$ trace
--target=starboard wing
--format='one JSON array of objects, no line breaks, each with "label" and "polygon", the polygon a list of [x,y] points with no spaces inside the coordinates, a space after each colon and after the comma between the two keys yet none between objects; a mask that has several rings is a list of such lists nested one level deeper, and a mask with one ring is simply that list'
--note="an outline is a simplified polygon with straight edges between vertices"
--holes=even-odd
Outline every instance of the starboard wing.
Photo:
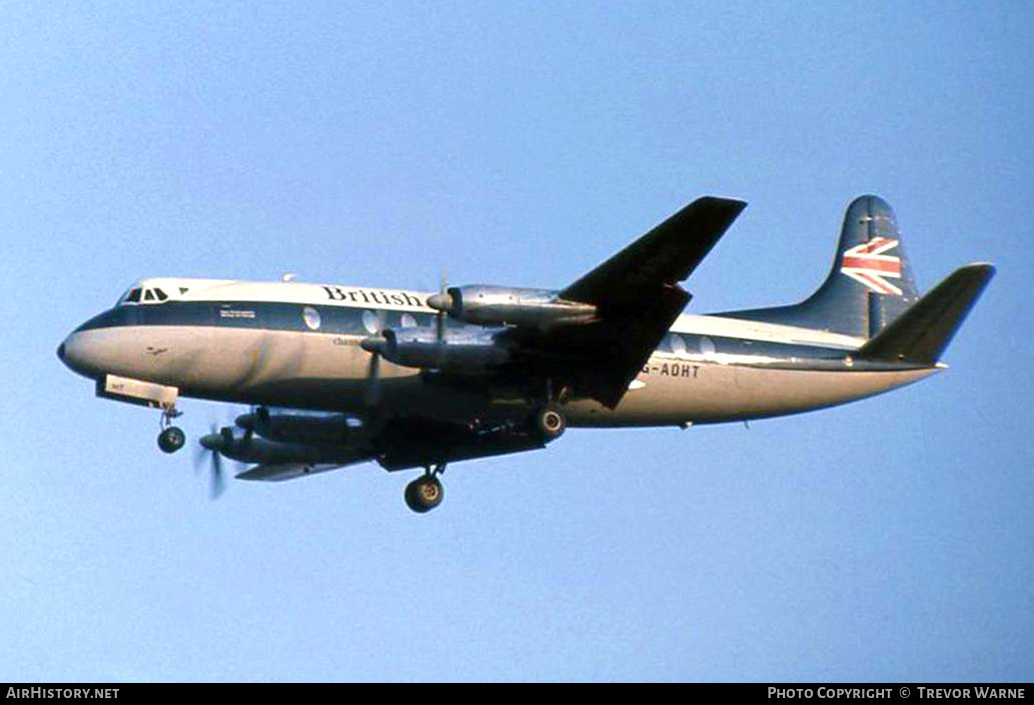
[{"label": "starboard wing", "polygon": [[591,304],[597,307],[598,320],[590,324],[559,327],[545,331],[515,329],[507,333],[523,353],[540,361],[540,374],[556,380],[571,380],[579,395],[594,398],[611,408],[616,406],[637,374],[691,298],[678,284],[687,279],[747,205],[741,201],[708,196],[697,199],[557,294],[559,299]]}]

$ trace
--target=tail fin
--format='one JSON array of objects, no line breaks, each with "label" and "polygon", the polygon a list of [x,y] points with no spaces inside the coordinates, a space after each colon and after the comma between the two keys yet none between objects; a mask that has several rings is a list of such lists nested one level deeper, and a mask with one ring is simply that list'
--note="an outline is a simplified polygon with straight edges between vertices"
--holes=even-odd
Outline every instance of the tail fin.
[{"label": "tail fin", "polygon": [[991,264],[978,263],[965,266],[950,275],[917,303],[859,349],[856,357],[864,359],[932,365],[936,363],[976,301],[995,273],[995,269]]},{"label": "tail fin", "polygon": [[893,210],[886,202],[877,196],[865,195],[854,200],[846,210],[836,255],[829,276],[816,292],[803,302],[795,305],[724,313],[719,315],[825,330],[863,338],[872,338],[890,324],[919,299],[912,270],[901,243],[901,236]]}]

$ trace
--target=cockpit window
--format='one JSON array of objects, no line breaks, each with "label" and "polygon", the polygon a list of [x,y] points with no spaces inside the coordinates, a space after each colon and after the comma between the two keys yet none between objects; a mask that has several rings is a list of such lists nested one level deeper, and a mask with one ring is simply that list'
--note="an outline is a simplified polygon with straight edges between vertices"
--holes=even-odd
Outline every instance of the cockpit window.
[{"label": "cockpit window", "polygon": [[170,300],[170,296],[160,287],[148,287],[134,286],[124,294],[120,298],[117,305],[166,302]]}]

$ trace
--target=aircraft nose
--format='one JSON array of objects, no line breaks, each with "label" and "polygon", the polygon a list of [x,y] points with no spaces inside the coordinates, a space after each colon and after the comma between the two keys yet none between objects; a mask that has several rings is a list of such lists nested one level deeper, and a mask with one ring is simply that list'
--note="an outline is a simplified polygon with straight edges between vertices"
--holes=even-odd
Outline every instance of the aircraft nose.
[{"label": "aircraft nose", "polygon": [[75,332],[63,339],[57,348],[56,354],[63,364],[73,369],[77,351],[76,345],[73,339]]},{"label": "aircraft nose", "polygon": [[76,373],[90,377],[92,368],[90,356],[87,351],[81,334],[77,332],[73,332],[61,342],[56,351],[58,357],[64,365]]}]

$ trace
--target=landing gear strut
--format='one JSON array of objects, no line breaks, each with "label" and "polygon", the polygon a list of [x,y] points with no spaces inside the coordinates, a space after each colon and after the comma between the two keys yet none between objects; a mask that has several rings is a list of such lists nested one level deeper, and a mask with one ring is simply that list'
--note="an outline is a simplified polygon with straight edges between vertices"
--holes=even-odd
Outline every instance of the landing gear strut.
[{"label": "landing gear strut", "polygon": [[439,463],[432,472],[429,466],[423,475],[407,485],[405,489],[404,496],[407,506],[416,513],[425,513],[437,507],[442,501],[444,497],[444,489],[437,476],[445,471],[445,463]]},{"label": "landing gear strut", "polygon": [[184,445],[186,441],[186,436],[182,429],[172,425],[172,420],[182,414],[173,405],[163,409],[160,423],[162,430],[158,436],[157,442],[160,449],[166,453],[173,453],[181,449]]}]

